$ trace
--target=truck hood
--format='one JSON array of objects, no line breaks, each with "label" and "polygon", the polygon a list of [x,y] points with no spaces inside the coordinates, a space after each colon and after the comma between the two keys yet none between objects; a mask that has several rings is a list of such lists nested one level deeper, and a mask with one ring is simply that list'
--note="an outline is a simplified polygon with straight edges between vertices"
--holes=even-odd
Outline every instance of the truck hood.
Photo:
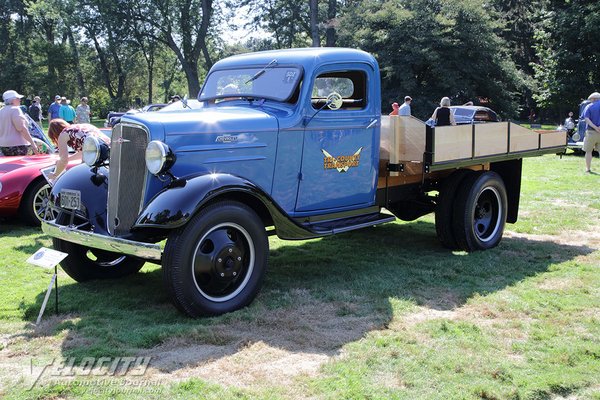
[{"label": "truck hood", "polygon": [[122,118],[122,122],[138,122],[147,126],[152,130],[162,128],[165,136],[178,135],[215,134],[232,133],[247,133],[277,130],[279,125],[276,117],[260,109],[236,106],[218,106],[198,109],[177,110],[170,112],[157,112],[126,115]]}]

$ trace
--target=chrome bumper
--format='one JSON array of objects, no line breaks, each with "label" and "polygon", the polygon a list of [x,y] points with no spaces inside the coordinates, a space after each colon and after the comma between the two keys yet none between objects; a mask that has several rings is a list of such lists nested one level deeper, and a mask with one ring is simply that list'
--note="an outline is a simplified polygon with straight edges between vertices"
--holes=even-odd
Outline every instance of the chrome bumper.
[{"label": "chrome bumper", "polygon": [[51,221],[42,221],[42,229],[44,233],[52,237],[84,246],[118,253],[138,257],[144,259],[155,261],[160,261],[162,257],[162,250],[160,245],[149,243],[139,242],[118,238],[96,234],[92,232],[82,231],[66,226],[59,225]]}]

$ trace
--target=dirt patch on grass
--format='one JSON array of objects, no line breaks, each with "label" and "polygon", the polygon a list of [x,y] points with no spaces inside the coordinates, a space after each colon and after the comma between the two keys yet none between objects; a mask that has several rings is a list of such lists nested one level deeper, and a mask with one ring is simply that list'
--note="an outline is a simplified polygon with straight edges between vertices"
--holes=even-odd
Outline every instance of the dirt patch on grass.
[{"label": "dirt patch on grass", "polygon": [[509,231],[505,231],[504,237],[513,238],[522,238],[534,241],[552,242],[563,245],[579,247],[584,246],[597,250],[600,249],[600,230],[598,231],[564,231],[557,235],[539,234],[528,234]]},{"label": "dirt patch on grass", "polygon": [[290,293],[292,306],[266,312],[258,312],[253,319],[235,320],[212,327],[216,335],[227,339],[224,345],[206,344],[192,339],[178,338],[172,339],[155,348],[145,351],[141,355],[151,356],[150,371],[154,378],[185,379],[197,377],[228,386],[245,387],[271,382],[280,386],[286,386],[299,376],[311,376],[317,373],[323,364],[338,354],[345,344],[358,340],[367,333],[384,325],[380,314],[371,312],[358,305],[367,303],[358,298],[345,301],[330,302],[319,300],[306,290],[297,290]]}]

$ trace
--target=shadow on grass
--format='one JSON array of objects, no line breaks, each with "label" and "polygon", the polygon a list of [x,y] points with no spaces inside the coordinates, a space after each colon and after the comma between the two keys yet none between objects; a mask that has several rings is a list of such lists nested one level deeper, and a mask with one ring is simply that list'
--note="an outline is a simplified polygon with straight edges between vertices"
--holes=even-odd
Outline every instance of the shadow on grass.
[{"label": "shadow on grass", "polygon": [[[358,340],[369,332],[386,326],[393,317],[418,305],[440,310],[449,310],[462,305],[475,294],[483,295],[504,289],[524,279],[547,271],[550,265],[564,262],[593,252],[592,248],[506,237],[496,249],[476,253],[449,252],[436,241],[434,225],[425,221],[408,224],[391,224],[307,242],[284,242],[278,247],[271,243],[269,271],[261,293],[249,307],[223,316],[193,320],[181,315],[171,304],[162,286],[161,269],[147,265],[139,274],[115,281],[96,281],[80,284],[70,283],[60,287],[60,315],[53,316],[53,300],[48,304],[46,322],[30,332],[34,336],[54,335],[67,331],[61,347],[65,357],[115,357],[127,355],[151,355],[155,366],[162,371],[171,371],[228,356],[253,343],[262,342],[269,346],[293,352],[330,355],[337,354],[345,344]],[[24,315],[34,322],[45,294],[40,292],[34,304],[29,304]]]}]

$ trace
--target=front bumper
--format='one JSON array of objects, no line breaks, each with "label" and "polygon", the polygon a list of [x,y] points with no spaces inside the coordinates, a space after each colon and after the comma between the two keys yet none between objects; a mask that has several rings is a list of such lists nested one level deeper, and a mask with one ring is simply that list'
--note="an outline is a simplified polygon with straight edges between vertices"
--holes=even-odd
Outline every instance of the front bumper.
[{"label": "front bumper", "polygon": [[91,232],[78,230],[67,226],[58,225],[52,221],[42,221],[42,229],[44,233],[52,237],[66,241],[71,242],[87,247],[99,249],[136,257],[152,261],[160,261],[162,257],[162,249],[160,245],[156,244],[140,242],[102,235]]}]

